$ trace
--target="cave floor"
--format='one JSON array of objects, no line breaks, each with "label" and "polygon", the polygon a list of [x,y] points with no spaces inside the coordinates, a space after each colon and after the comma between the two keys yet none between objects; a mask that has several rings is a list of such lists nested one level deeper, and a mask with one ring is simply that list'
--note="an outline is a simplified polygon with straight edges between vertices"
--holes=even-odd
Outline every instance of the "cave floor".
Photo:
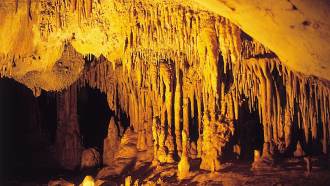
[{"label": "cave floor", "polygon": [[[98,181],[102,186],[113,185],[121,185],[117,183],[124,183],[126,176],[131,175],[133,182],[137,179],[144,185],[226,185],[319,185],[330,185],[330,170],[321,168],[321,165],[315,164],[310,175],[305,174],[305,164],[303,159],[290,159],[279,164],[275,167],[256,171],[257,170],[251,171],[251,163],[237,161],[229,163],[224,163],[221,171],[213,173],[206,171],[198,170],[199,160],[192,161],[191,172],[188,178],[181,181],[177,179],[177,164],[166,164],[155,167],[151,166],[151,163],[136,163],[134,167],[127,169],[126,173],[116,176],[109,176]],[[46,172],[38,178],[34,177],[35,180],[31,181],[33,179],[22,179],[25,177],[17,177],[17,180],[10,180],[3,185],[18,186],[48,185],[48,181],[51,179],[62,179],[77,185],[81,183],[85,175],[90,175],[95,176],[101,170],[88,170],[90,171],[78,172],[63,172],[55,176],[47,177],[47,172]],[[28,172],[25,176],[26,178],[29,174]],[[313,159],[313,162],[318,160]]]},{"label": "cave floor", "polygon": [[322,168],[321,169],[319,164],[314,166],[311,174],[307,175],[305,172],[305,162],[301,159],[291,159],[276,165],[278,166],[266,169],[251,171],[251,163],[241,162],[224,163],[221,171],[213,173],[208,171],[198,170],[199,161],[192,162],[192,170],[190,176],[183,180],[178,181],[176,176],[177,170],[177,165],[166,165],[155,168],[146,175],[142,172],[138,172],[134,174],[133,179],[144,175],[143,183],[157,183],[160,185],[330,185],[330,171]]}]

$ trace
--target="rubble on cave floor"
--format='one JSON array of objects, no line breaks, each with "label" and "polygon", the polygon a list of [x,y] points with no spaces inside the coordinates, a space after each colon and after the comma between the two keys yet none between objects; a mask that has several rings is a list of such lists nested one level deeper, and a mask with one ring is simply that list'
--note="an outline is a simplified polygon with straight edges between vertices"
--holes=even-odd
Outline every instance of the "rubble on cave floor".
[{"label": "rubble on cave floor", "polygon": [[[330,179],[330,170],[324,170],[321,166],[317,164],[317,158],[313,158],[314,166],[311,174],[305,174],[306,166],[302,158],[294,158],[292,159],[286,160],[280,163],[276,169],[266,169],[255,171],[251,171],[251,164],[240,161],[236,161],[223,164],[221,170],[217,172],[202,171],[198,169],[193,169],[190,174],[186,179],[180,180],[177,177],[177,164],[170,164],[166,163],[161,165],[155,166],[149,165],[145,167],[139,167],[133,168],[120,175],[106,178],[95,178],[95,185],[119,185],[127,183],[127,179],[129,176],[129,185],[206,185],[326,185]],[[200,162],[199,160],[192,160],[192,166],[198,166]]]},{"label": "rubble on cave floor", "polygon": [[[224,161],[221,165],[220,170],[213,172],[200,169],[201,158],[189,158],[190,168],[189,174],[183,179],[179,178],[178,171],[178,163],[161,163],[153,164],[152,152],[146,151],[140,151],[136,149],[136,142],[137,134],[132,131],[129,127],[124,133],[119,143],[118,150],[114,155],[111,164],[89,172],[83,171],[80,176],[80,180],[76,180],[75,184],[81,183],[84,176],[92,176],[95,185],[123,185],[127,186],[130,185],[134,186],[139,185],[310,185],[314,184],[321,185],[326,185],[330,180],[330,170],[325,166],[330,163],[330,159],[324,156],[304,156],[288,158],[275,157],[272,164],[265,163],[258,167],[253,166],[260,161],[266,161],[262,158],[249,161],[243,160],[230,160]],[[312,166],[312,171],[308,174],[306,159],[309,158]]]}]

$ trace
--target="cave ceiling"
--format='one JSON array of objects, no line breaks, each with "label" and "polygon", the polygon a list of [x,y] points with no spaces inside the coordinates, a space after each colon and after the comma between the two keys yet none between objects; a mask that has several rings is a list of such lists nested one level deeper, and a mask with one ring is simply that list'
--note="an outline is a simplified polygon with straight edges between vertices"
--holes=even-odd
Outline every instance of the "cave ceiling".
[{"label": "cave ceiling", "polygon": [[[152,53],[167,55],[168,51],[183,53],[191,60],[201,46],[185,47],[186,35],[189,34],[197,40],[203,40],[216,50],[218,44],[211,39],[217,29],[203,29],[210,27],[216,27],[218,16],[223,16],[243,31],[272,51],[286,66],[295,71],[329,80],[330,36],[329,12],[330,8],[329,1],[324,0],[318,1],[296,0],[280,1],[275,4],[271,1],[253,0],[248,1],[240,0],[192,0],[180,1],[176,0],[166,1],[159,0],[155,1],[141,0],[132,1],[124,0],[39,0],[2,0],[0,4],[0,72],[1,76],[11,77],[33,89],[60,90],[70,85],[79,78],[85,67],[84,58],[90,54],[98,57],[102,55],[109,61],[115,64],[119,61],[129,69],[131,65],[127,56],[137,51],[146,56]],[[238,36],[234,28],[231,33],[234,42],[221,47],[231,47],[235,50],[240,50]],[[141,32],[149,32],[149,36],[139,38]],[[192,28],[183,33],[183,28],[190,24]],[[230,54],[239,62],[240,55]],[[195,21],[199,24],[196,28],[192,27]],[[168,35],[164,36],[167,31],[173,33]],[[148,38],[148,41],[141,41]]]}]

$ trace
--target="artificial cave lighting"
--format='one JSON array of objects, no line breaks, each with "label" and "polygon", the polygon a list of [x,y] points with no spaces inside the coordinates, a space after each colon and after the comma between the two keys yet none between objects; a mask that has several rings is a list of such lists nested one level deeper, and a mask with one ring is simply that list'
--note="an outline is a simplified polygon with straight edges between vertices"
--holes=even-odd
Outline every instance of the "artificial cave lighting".
[{"label": "artificial cave lighting", "polygon": [[134,186],[149,185],[330,185],[330,44],[330,5],[328,1],[291,0],[285,1],[233,0],[1,0],[0,5],[0,180],[0,185],[98,186],[115,185]]}]

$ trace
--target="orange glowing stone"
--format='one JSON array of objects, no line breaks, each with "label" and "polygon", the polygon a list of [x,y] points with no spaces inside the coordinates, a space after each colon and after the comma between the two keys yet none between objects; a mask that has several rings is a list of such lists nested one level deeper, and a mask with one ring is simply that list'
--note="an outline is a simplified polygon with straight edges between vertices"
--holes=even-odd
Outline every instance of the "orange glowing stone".
[{"label": "orange glowing stone", "polygon": [[92,176],[86,176],[83,181],[81,185],[82,186],[94,186],[95,184],[94,180]]}]

